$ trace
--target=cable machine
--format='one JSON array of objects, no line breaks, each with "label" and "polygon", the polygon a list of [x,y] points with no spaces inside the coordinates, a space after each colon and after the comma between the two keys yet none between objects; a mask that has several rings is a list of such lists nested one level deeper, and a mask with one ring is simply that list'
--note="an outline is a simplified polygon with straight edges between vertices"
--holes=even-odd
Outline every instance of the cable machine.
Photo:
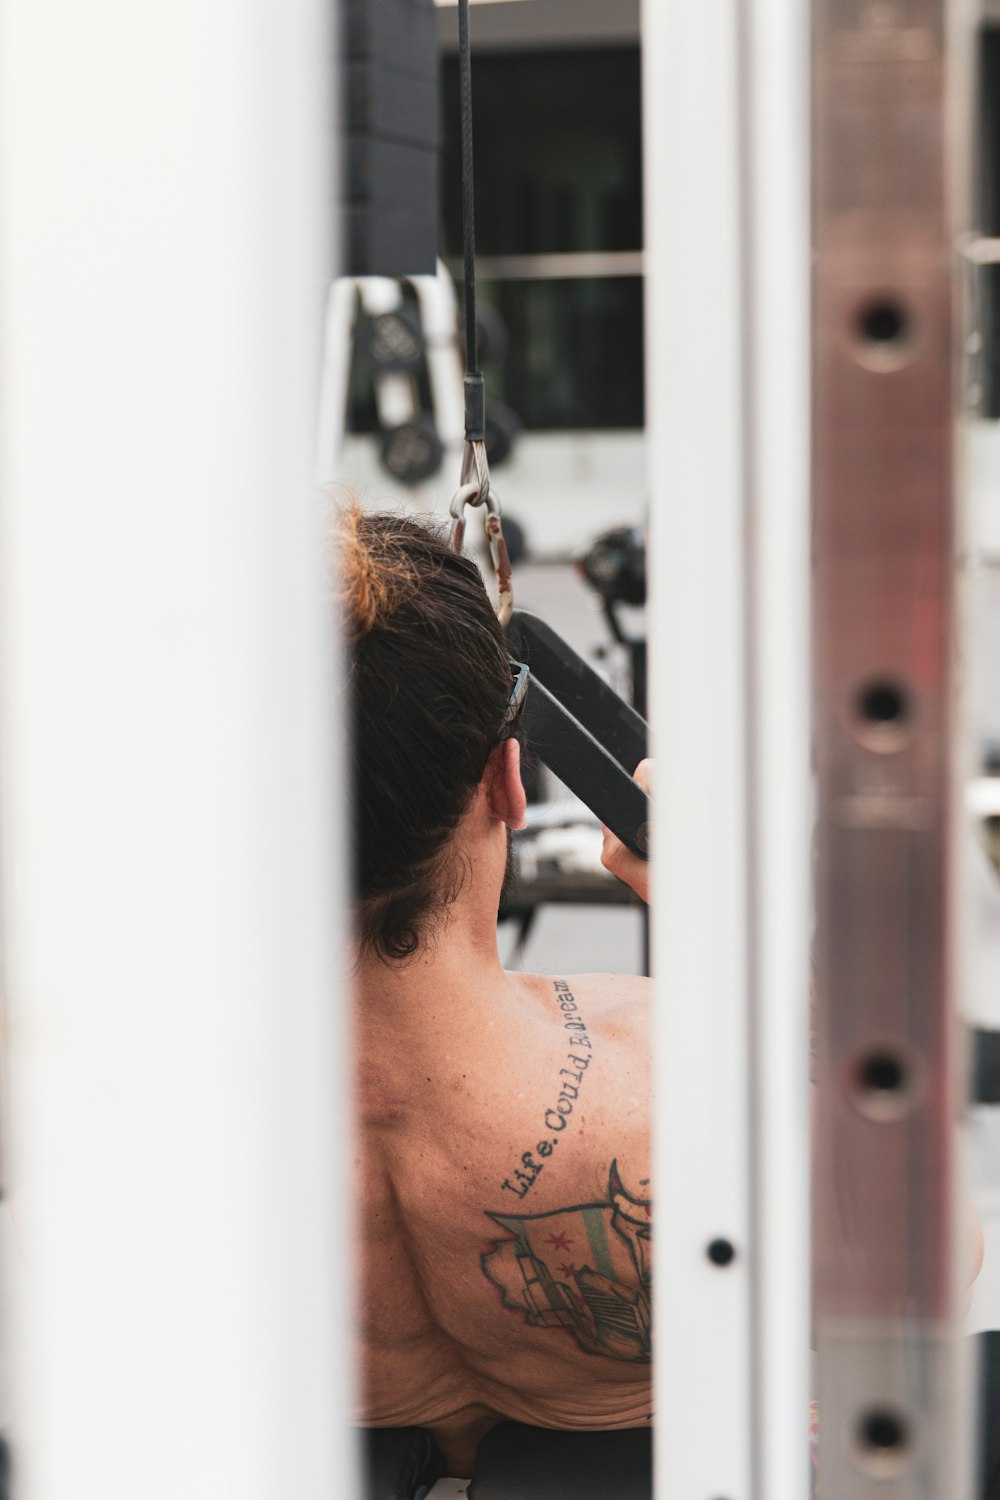
[{"label": "cable machine", "polygon": [[[12,2],[3,10],[0,256],[5,434],[1,499],[5,977],[12,1052],[11,1157],[39,1187],[39,1289],[19,1318],[26,1416],[15,1446],[15,1482],[37,1499],[359,1493],[341,1422],[349,1376],[326,1339],[350,1272],[331,1219],[348,1192],[327,1152],[326,1104],[346,1092],[326,1067],[345,1047],[328,1032],[333,896],[321,830],[331,821],[324,665],[328,646],[307,503],[287,514],[289,475],[308,492],[312,290],[322,277],[324,8],[216,1],[210,28],[193,0],[174,8],[150,50],[145,15],[123,41],[146,66],[141,97],[105,42],[124,27],[123,7]],[[954,413],[958,344],[955,243],[963,221],[966,16],[960,0],[813,0],[814,406],[809,414],[809,43],[801,0],[730,0],[699,6],[646,1],[645,14],[648,425],[653,479],[651,724],[663,790],[652,811],[655,860],[657,1304],[656,1483],[663,1500],[801,1500],[808,1491],[809,1395],[820,1396],[819,1480],[825,1500],[963,1500],[968,1491],[957,1359],[955,1185],[962,1060],[956,1039]],[[810,985],[809,442],[815,479],[813,656],[818,848],[815,1384],[809,1375],[807,1001]],[[210,243],[198,301],[149,294]],[[510,643],[544,682],[545,628],[513,612]],[[488,472],[471,453],[455,503],[491,506]],[[569,743],[573,683],[534,699]],[[626,715],[618,769],[586,772],[621,787],[641,729]],[[158,561],[148,578],[108,565],[109,541]],[[620,828],[643,853],[644,800]],[[140,124],[160,154],[151,193]],[[283,874],[306,869],[307,903]],[[52,69],[54,33],[74,66]],[[165,744],[170,772],[149,790]],[[51,121],[76,118],[72,143]],[[474,404],[465,437],[482,442]]]},{"label": "cable machine", "polygon": [[[801,8],[780,0],[693,12],[647,5],[645,20],[649,412],[653,476],[653,727],[666,793],[654,814],[655,967],[664,992],[657,1112],[657,1196],[668,1206],[658,1235],[657,1324],[664,1331],[657,1363],[657,1480],[665,1495],[722,1494],[797,1500],[806,1492],[810,1393],[806,1023],[810,980],[809,445],[815,456],[814,717],[819,828],[816,969],[818,1060],[815,1323],[821,1489],[830,1494],[954,1497],[968,1479],[957,1422],[954,1190],[959,1082],[953,1036],[952,741],[957,730],[951,684],[955,240],[961,161],[953,128],[964,43],[955,8],[929,2],[889,6],[816,0],[813,21],[814,408],[809,419],[808,36]],[[466,457],[452,512],[459,546],[467,504],[485,504],[495,545],[500,517],[480,450],[483,397],[472,338],[467,349]],[[513,607],[508,577],[495,546],[503,619]],[[475,286],[466,180],[466,289]],[[727,1412],[728,1440],[718,1442],[719,1409]]]},{"label": "cable machine", "polygon": [[653,970],[659,981],[654,1170],[661,1213],[657,1232],[656,1493],[664,1495],[796,1500],[809,1493],[807,1001],[809,980],[808,459],[807,17],[792,0],[667,7],[650,0],[643,8],[646,239],[647,427],[652,485],[649,709],[661,793],[653,805]]},{"label": "cable machine", "polygon": [[[812,22],[814,728],[818,830],[816,978],[818,1073],[815,1167],[815,1382],[806,1367],[805,1162],[795,1148],[809,1132],[801,1091],[806,956],[809,817],[805,728],[808,547],[807,277],[806,80],[810,73],[802,8],[760,1],[691,16],[647,6],[644,18],[648,109],[650,439],[662,492],[652,511],[661,668],[651,676],[654,737],[669,786],[685,785],[689,808],[659,814],[655,966],[669,995],[704,984],[709,1016],[667,1012],[660,1094],[658,1188],[676,1213],[658,1238],[659,1367],[657,1476],[665,1494],[802,1495],[807,1480],[793,1454],[807,1389],[819,1395],[819,1488],[826,1496],[959,1497],[970,1483],[957,1346],[956,1152],[963,1083],[955,1006],[955,748],[954,431],[960,331],[956,251],[970,169],[967,11],[959,4],[814,0]],[[715,1286],[697,1247],[715,1222],[736,1225],[730,1287]],[[698,847],[712,826],[725,827],[737,874],[707,866]],[[733,1421],[732,1439],[713,1452],[711,1436],[720,1402]],[[692,723],[671,710],[702,692],[713,712]],[[697,1169],[686,1155],[692,1133],[707,1143]],[[712,572],[683,568],[714,549]],[[688,623],[686,661],[669,649]]]}]

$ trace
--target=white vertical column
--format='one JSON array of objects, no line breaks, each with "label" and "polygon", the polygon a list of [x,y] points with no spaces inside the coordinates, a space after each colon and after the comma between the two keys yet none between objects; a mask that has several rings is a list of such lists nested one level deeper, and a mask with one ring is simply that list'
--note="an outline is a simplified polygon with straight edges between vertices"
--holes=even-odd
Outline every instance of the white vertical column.
[{"label": "white vertical column", "polygon": [[647,4],[643,16],[647,226],[647,428],[651,455],[652,715],[657,768],[653,967],[658,980],[656,1073],[657,1313],[657,1483],[663,1497],[798,1500],[808,1487],[808,1187],[807,1028],[809,981],[808,448],[808,335],[807,58],[804,16],[787,0],[718,1],[701,7]]},{"label": "white vertical column", "polygon": [[344,1061],[344,1026],[338,1021],[334,787],[339,739],[330,722],[331,650],[311,482],[326,259],[328,37],[322,0],[5,1],[0,18],[0,714],[3,933],[10,1043],[13,1180],[30,1294],[18,1309],[20,1405],[14,1434],[18,1500],[247,1500],[357,1493],[350,1472],[333,1482],[346,1379],[333,1351],[348,1295],[347,1265],[334,1212],[345,1200],[344,1122],[331,1118],[331,1070]]},{"label": "white vertical column", "polygon": [[795,0],[744,0],[745,208],[749,345],[745,369],[750,507],[748,538],[752,830],[750,848],[752,939],[751,1067],[754,1243],[754,1493],[761,1500],[798,1500],[810,1491],[808,1442],[810,1293],[808,1036],[810,981],[812,799],[810,785],[810,360],[809,76],[808,7]]},{"label": "white vertical column", "polygon": [[[751,1485],[749,1100],[748,1071],[747,793],[744,634],[744,506],[737,10],[732,0],[693,5],[647,0],[642,13],[645,130],[647,426],[650,472],[650,693],[653,749],[658,761],[653,848],[653,967],[657,985],[655,1029],[656,1359],[656,1484],[662,1500],[746,1500]],[[735,1258],[720,1266],[708,1256],[713,1244],[720,1259],[731,1246]]]}]

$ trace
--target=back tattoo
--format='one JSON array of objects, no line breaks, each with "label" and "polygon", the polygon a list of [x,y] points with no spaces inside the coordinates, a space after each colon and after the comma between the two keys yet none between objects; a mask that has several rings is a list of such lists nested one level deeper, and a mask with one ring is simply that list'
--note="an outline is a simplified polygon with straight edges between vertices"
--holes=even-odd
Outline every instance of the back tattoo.
[{"label": "back tattoo", "polygon": [[630,1194],[622,1184],[616,1161],[611,1163],[607,1199],[534,1215],[487,1214],[508,1236],[494,1241],[480,1259],[485,1276],[500,1290],[502,1306],[523,1314],[529,1326],[567,1329],[585,1352],[640,1363],[651,1359],[651,1200]]},{"label": "back tattoo", "polygon": [[[568,1330],[585,1352],[640,1363],[651,1360],[651,1200],[626,1191],[615,1160],[609,1170],[607,1198],[539,1214],[486,1213],[506,1236],[492,1241],[480,1260],[485,1277],[499,1290],[502,1306],[522,1314],[530,1326]],[[523,1151],[518,1166],[499,1187],[521,1199],[529,1192],[555,1152],[572,1117],[594,1055],[593,1043],[566,981],[555,980],[555,995],[567,1036],[566,1062],[553,1082],[553,1097],[538,1119],[540,1137],[534,1151]]]}]

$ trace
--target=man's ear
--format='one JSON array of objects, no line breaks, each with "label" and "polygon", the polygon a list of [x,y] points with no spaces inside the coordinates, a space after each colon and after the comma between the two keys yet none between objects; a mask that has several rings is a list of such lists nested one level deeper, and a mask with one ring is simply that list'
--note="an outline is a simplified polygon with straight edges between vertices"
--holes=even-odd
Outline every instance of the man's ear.
[{"label": "man's ear", "polygon": [[502,742],[492,754],[488,779],[488,795],[491,814],[502,821],[511,829],[519,829],[525,827],[527,801],[520,774],[520,744],[514,737]]}]

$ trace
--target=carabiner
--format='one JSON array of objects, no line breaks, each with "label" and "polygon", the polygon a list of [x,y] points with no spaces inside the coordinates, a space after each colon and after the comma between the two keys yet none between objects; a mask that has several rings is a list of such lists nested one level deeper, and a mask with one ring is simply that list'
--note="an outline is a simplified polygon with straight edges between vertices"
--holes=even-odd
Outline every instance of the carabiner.
[{"label": "carabiner", "polygon": [[461,484],[451,502],[450,513],[452,518],[451,543],[453,550],[460,553],[463,547],[465,534],[465,512],[468,505],[478,506],[485,503],[486,509],[485,527],[498,589],[497,613],[502,627],[507,625],[513,608],[512,567],[503,533],[499,500],[490,487],[487,491],[484,499],[479,482],[470,481]]},{"label": "carabiner", "polygon": [[450,537],[452,549],[460,554],[463,548],[465,532],[465,510],[469,504],[476,506],[482,503],[479,484],[475,482],[463,482],[453,497],[450,507],[450,514],[452,518],[451,537]]},{"label": "carabiner", "polygon": [[485,527],[489,541],[498,590],[498,601],[497,614],[502,627],[507,627],[513,608],[512,570],[507,547],[503,534],[499,501],[491,489],[486,499],[487,511]]}]

